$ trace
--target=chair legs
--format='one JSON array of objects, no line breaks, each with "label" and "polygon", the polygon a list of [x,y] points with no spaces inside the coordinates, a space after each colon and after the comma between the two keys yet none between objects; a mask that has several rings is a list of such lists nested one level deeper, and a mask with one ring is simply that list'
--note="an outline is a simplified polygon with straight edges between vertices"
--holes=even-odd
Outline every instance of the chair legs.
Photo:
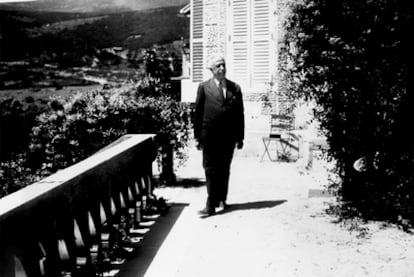
[{"label": "chair legs", "polygon": [[[299,142],[295,143],[295,142],[294,138],[286,138],[288,139],[282,138],[274,139],[266,137],[262,139],[264,147],[264,151],[261,157],[260,162],[261,162],[265,159],[266,154],[270,161],[285,160],[289,160],[292,156],[292,152],[297,151],[298,153],[297,158],[299,158]],[[276,158],[272,160],[272,157],[270,153],[271,149],[270,150],[270,145],[273,140],[275,143],[275,150]]]},{"label": "chair legs", "polygon": [[[266,153],[270,161],[276,161],[274,160],[273,160],[270,154],[269,148],[270,142],[271,144],[272,139],[266,137],[262,139],[264,146],[265,149],[262,155],[260,162],[262,162],[263,161]],[[276,160],[278,159],[277,142],[276,140],[272,140],[276,142]]]},{"label": "chair legs", "polygon": [[293,135],[289,134],[285,137],[280,139],[279,142],[281,150],[281,151],[278,152],[279,157],[283,159],[290,160],[293,158],[293,152],[297,152],[297,156],[296,159],[299,159],[300,152],[299,145],[300,143],[298,138]]}]

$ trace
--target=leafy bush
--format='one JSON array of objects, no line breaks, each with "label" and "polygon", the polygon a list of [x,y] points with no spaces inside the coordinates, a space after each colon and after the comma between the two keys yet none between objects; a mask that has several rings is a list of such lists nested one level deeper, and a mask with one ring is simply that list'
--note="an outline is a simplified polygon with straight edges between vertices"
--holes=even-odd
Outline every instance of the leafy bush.
[{"label": "leafy bush", "polygon": [[47,109],[47,105],[40,99],[35,99],[29,96],[21,100],[11,97],[4,97],[0,98],[0,162],[10,159],[13,155],[22,151],[29,142],[29,134],[35,120],[35,117]]},{"label": "leafy bush", "polygon": [[[326,134],[330,148],[330,156],[336,160],[342,181],[337,187],[343,200],[349,201],[364,217],[385,219],[397,222],[414,222],[414,152],[412,95],[413,91],[411,76],[413,59],[412,55],[413,43],[412,4],[407,1],[349,1],[305,0],[295,6],[287,23],[287,39],[282,51],[285,59],[285,76],[288,81],[287,89],[291,90],[302,96],[315,99],[318,105],[315,114]],[[364,161],[364,167],[354,167],[355,161]]]},{"label": "leafy bush", "polygon": [[22,188],[39,180],[40,178],[26,165],[27,158],[25,153],[21,154],[16,154],[12,159],[0,163],[0,198],[6,195],[14,192]]},{"label": "leafy bush", "polygon": [[38,124],[33,129],[30,150],[35,164],[39,165],[40,160],[42,169],[52,172],[70,165],[89,156],[98,150],[126,133],[153,133],[158,134],[158,140],[161,147],[170,144],[174,145],[174,149],[180,154],[188,139],[189,110],[183,105],[166,96],[155,97],[151,96],[142,96],[141,92],[152,88],[150,83],[143,84],[145,79],[135,88],[123,92],[112,94],[105,90],[93,91],[66,98],[54,98],[51,103],[51,111],[38,116]]},{"label": "leafy bush", "polygon": [[[161,156],[171,145],[178,158],[184,158],[184,147],[189,139],[190,109],[185,105],[180,103],[161,93],[162,87],[154,80],[144,79],[135,86],[116,90],[99,90],[80,93],[67,97],[53,97],[49,104],[50,110],[39,115],[32,130],[28,154],[23,155],[19,162],[3,163],[1,168],[0,175],[2,182],[11,181],[15,178],[19,178],[23,181],[16,185],[20,188],[31,183],[23,182],[46,176],[86,158],[126,133],[155,133],[161,150]],[[2,186],[4,194],[16,190],[3,182]],[[156,93],[157,97],[152,96],[150,92]]]}]

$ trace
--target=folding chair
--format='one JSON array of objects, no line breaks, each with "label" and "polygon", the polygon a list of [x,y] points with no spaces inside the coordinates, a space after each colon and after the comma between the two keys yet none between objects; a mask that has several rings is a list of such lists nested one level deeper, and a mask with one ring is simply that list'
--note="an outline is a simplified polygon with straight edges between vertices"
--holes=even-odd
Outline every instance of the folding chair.
[{"label": "folding chair", "polygon": [[289,115],[284,115],[272,114],[270,121],[270,132],[268,136],[262,138],[264,146],[264,151],[261,158],[262,162],[266,154],[270,161],[276,161],[271,157],[270,150],[270,146],[271,142],[275,142],[276,156],[276,160],[282,159],[285,160],[290,160],[292,156],[292,152],[297,152],[297,158],[299,158],[299,137],[291,131],[295,130],[294,129],[294,117]]}]

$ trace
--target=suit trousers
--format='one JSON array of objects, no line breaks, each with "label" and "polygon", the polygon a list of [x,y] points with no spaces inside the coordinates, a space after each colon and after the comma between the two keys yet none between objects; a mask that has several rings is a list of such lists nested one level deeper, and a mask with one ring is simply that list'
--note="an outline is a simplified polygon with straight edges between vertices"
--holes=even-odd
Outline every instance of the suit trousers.
[{"label": "suit trousers", "polygon": [[235,147],[235,142],[229,141],[219,141],[214,143],[207,143],[203,145],[203,166],[205,171],[207,192],[208,196],[206,206],[208,208],[213,208],[218,207],[220,201],[226,201],[228,192],[229,180],[231,163]]}]

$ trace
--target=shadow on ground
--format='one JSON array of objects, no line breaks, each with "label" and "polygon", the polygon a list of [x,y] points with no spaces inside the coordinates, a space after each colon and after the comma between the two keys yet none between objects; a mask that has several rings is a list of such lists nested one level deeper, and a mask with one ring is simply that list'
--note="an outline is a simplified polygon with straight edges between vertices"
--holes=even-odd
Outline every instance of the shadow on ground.
[{"label": "shadow on ground", "polygon": [[231,212],[239,210],[252,210],[257,209],[272,208],[276,206],[280,205],[288,201],[286,200],[276,200],[274,201],[262,201],[252,202],[242,203],[232,204],[226,209],[217,213],[218,214],[222,214]]},{"label": "shadow on ground", "polygon": [[176,182],[174,186],[175,187],[191,188],[195,187],[199,187],[204,186],[205,182],[204,183],[204,179],[198,178],[177,178]]},{"label": "shadow on ground", "polygon": [[120,272],[115,276],[120,277],[140,277],[144,275],[165,239],[169,233],[182,212],[188,204],[180,203],[173,203],[170,207],[167,213],[159,217],[156,221],[154,225],[152,225],[148,233],[146,233],[138,248],[134,253],[134,255],[127,260],[120,268]]}]

